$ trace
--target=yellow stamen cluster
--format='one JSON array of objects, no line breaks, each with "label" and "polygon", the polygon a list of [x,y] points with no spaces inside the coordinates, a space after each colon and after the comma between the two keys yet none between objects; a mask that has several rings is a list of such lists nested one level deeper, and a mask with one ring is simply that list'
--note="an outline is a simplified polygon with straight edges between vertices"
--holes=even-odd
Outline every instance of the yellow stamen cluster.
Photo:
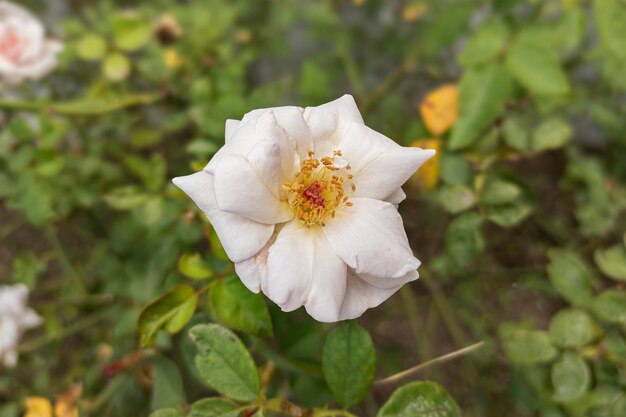
[{"label": "yellow stamen cluster", "polygon": [[357,189],[352,181],[352,175],[347,173],[351,168],[349,164],[341,168],[335,166],[335,158],[341,158],[341,151],[337,150],[332,157],[315,158],[313,150],[308,152],[308,158],[302,161],[300,170],[296,175],[293,181],[283,186],[285,198],[294,211],[296,219],[308,226],[318,224],[325,226],[324,220],[329,217],[334,218],[337,209],[341,206],[351,206],[346,190],[353,192]]}]

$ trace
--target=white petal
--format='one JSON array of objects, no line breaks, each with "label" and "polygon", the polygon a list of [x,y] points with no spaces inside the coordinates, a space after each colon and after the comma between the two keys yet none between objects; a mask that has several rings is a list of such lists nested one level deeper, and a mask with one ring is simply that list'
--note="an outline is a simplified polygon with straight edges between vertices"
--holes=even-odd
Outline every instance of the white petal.
[{"label": "white petal", "polygon": [[303,116],[313,136],[314,146],[314,150],[319,157],[332,156],[332,151],[336,149],[340,142],[343,131],[353,123],[364,124],[363,119],[357,107],[353,97],[350,95],[345,95],[335,100],[316,107],[308,107],[304,109]]},{"label": "white petal", "polygon": [[267,262],[262,260],[257,261],[258,254],[251,258],[235,263],[235,270],[242,283],[251,291],[258,294],[261,288],[260,279],[262,275],[267,275]]},{"label": "white petal", "polygon": [[293,217],[286,203],[281,201],[265,184],[271,180],[267,178],[262,179],[246,159],[237,155],[230,155],[222,158],[215,168],[214,187],[217,205],[220,210],[240,215],[263,224],[276,224],[288,221]]},{"label": "white petal", "polygon": [[276,127],[276,121],[272,114],[267,113],[263,118],[256,118],[252,120],[241,121],[226,144],[221,148],[218,151],[204,169],[204,170],[214,175],[214,168],[219,161],[225,156],[230,155],[234,155],[247,156],[254,146],[266,136],[270,136],[269,132]]},{"label": "white petal", "polygon": [[297,161],[297,169],[301,161],[302,160],[308,157],[308,151],[313,149],[313,137],[308,125],[305,121],[303,115],[303,108],[293,106],[277,107],[273,109],[277,122],[285,131],[289,137],[293,139],[300,161]]},{"label": "white petal", "polygon": [[228,143],[231,139],[238,127],[240,123],[240,121],[235,119],[227,119],[225,125],[225,143]]},{"label": "white petal", "polygon": [[16,285],[4,286],[0,286],[0,315],[13,316],[17,317],[21,315],[26,307],[29,291],[27,286],[23,284],[14,284]]},{"label": "white petal", "polygon": [[19,6],[11,2],[5,1],[0,1],[0,19],[5,19],[9,17],[14,17],[28,21],[36,20],[34,16],[26,9]]},{"label": "white petal", "polygon": [[[411,281],[417,278],[417,274],[412,272],[402,279],[384,280],[385,283],[392,282],[398,285],[378,287],[364,280],[349,268],[348,275],[347,288],[339,319],[342,320],[354,319],[360,317],[367,309],[375,307],[379,305],[399,290],[404,283]],[[367,280],[372,282],[372,278]],[[376,279],[374,283],[379,283]]]},{"label": "white petal", "polygon": [[273,111],[266,111],[259,114],[259,116],[254,118],[242,119],[238,127],[231,138],[214,156],[203,170],[215,175],[215,170],[218,163],[225,157],[231,155],[238,155],[246,157],[259,142],[268,140],[277,143],[280,148],[280,165],[283,178],[291,178],[297,167],[295,160],[295,144],[293,139],[289,137],[283,128],[279,126]]},{"label": "white petal", "polygon": [[352,123],[342,138],[341,149],[343,157],[350,163],[356,186],[356,191],[352,197],[367,197],[382,200],[386,200],[403,184],[408,180],[422,164],[435,154],[435,150],[425,150],[413,147],[403,147],[381,134],[362,124]]},{"label": "white petal", "polygon": [[208,217],[216,232],[229,258],[235,263],[249,258],[259,252],[271,237],[274,229],[273,225],[261,224],[239,215],[220,211],[215,200],[213,184],[213,176],[203,171],[187,176],[174,178],[173,182],[191,198]]},{"label": "white petal", "polygon": [[417,280],[419,276],[418,272],[414,270],[411,270],[403,276],[395,278],[383,277],[378,277],[367,274],[359,274],[358,277],[363,281],[377,288],[386,289],[395,288],[404,284],[411,281]]},{"label": "white petal", "polygon": [[3,357],[3,359],[1,354],[0,357],[1,358],[5,367],[9,368],[13,368],[17,365],[18,359],[17,347],[4,352]]},{"label": "white petal", "polygon": [[366,198],[352,198],[353,207],[343,207],[338,211],[334,220],[328,221],[323,230],[335,252],[358,274],[366,274],[378,277],[400,278],[412,271],[416,271],[420,263],[413,255],[408,243],[401,218],[394,206],[390,203]]},{"label": "white petal", "polygon": [[242,122],[248,123],[265,116],[269,113],[273,115],[279,128],[285,133],[285,137],[281,143],[281,148],[284,148],[286,152],[295,152],[295,158],[283,160],[283,174],[286,179],[291,179],[291,174],[295,173],[299,168],[301,160],[308,157],[308,151],[313,149],[313,138],[310,130],[303,117],[304,108],[293,106],[276,107],[259,109],[252,110],[244,115]]},{"label": "white petal", "polygon": [[247,159],[267,188],[272,192],[277,199],[280,199],[280,194],[282,183],[281,179],[280,150],[278,143],[268,140],[263,140],[255,145],[247,156]]},{"label": "white petal", "polygon": [[32,309],[27,309],[20,318],[20,324],[22,328],[27,329],[39,326],[42,322],[42,318]]},{"label": "white petal", "polygon": [[303,116],[304,108],[293,106],[283,106],[264,109],[256,109],[244,115],[242,121],[248,121],[259,117],[268,111],[273,111],[278,124],[296,144],[296,151],[301,158],[306,158],[308,155],[308,150],[313,150],[313,138],[310,130]]},{"label": "white petal", "polygon": [[285,311],[291,311],[305,304],[307,312],[315,319],[324,322],[334,322],[338,319],[346,288],[346,279],[347,269],[345,263],[335,254],[322,233],[318,227],[306,227],[295,220],[286,224],[278,234],[276,241],[269,249],[268,266],[268,297],[280,306]]},{"label": "white petal", "polygon": [[235,269],[237,274],[246,287],[256,294],[262,289],[266,294],[268,290],[267,279],[267,261],[269,253],[269,249],[274,243],[278,233],[275,231],[272,236],[261,250],[257,254],[250,258],[235,264]]},{"label": "white petal", "polygon": [[385,199],[385,201],[387,201],[397,207],[400,203],[406,199],[406,194],[403,192],[402,188],[398,188],[398,189]]}]

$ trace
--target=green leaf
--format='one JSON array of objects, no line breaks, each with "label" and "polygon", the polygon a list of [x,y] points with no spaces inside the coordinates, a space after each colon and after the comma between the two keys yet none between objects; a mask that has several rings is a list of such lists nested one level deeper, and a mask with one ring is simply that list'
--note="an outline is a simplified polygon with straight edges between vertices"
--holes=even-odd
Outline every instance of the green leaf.
[{"label": "green leaf", "polygon": [[611,412],[611,417],[621,417],[625,415],[626,415],[626,398],[622,395],[618,398],[616,400],[614,396],[612,399],[614,401],[612,401],[610,406]]},{"label": "green leaf", "polygon": [[502,227],[511,227],[516,225],[523,221],[533,210],[532,206],[526,202],[518,200],[512,203],[487,207],[486,212],[486,217],[494,223]]},{"label": "green leaf", "polygon": [[505,120],[502,126],[502,133],[505,143],[512,148],[521,151],[527,151],[531,149],[529,129],[526,122],[522,116],[512,116]]},{"label": "green leaf", "polygon": [[102,197],[107,204],[114,209],[123,211],[132,209],[141,205],[146,201],[148,197],[146,194],[140,193],[138,189],[134,186],[126,186],[114,189]]},{"label": "green leaf", "polygon": [[603,292],[592,301],[591,308],[594,314],[599,318],[605,321],[615,323],[626,323],[626,294],[622,291],[610,289]]},{"label": "green leaf", "polygon": [[483,23],[468,41],[464,49],[457,59],[462,67],[471,67],[487,63],[495,58],[502,49],[509,35],[509,30],[506,24],[501,20],[494,19]]},{"label": "green leaf", "polygon": [[594,259],[600,270],[606,275],[615,280],[622,281],[626,281],[626,249],[622,244],[616,245],[607,249],[597,249],[594,255]]},{"label": "green leaf", "polygon": [[160,190],[165,180],[167,168],[165,158],[160,154],[155,153],[149,158],[144,158],[134,154],[130,154],[123,158],[124,165],[136,176],[144,182],[147,189],[156,192]]},{"label": "green leaf", "polygon": [[131,69],[131,64],[128,58],[122,54],[116,53],[111,54],[107,55],[102,64],[102,70],[105,76],[110,80],[116,82],[122,81],[126,79],[130,73]]},{"label": "green leaf", "polygon": [[79,57],[84,60],[93,61],[97,61],[103,58],[106,52],[107,46],[106,41],[101,37],[97,35],[90,34],[83,37],[79,42],[77,46],[77,52]]},{"label": "green leaf", "polygon": [[557,349],[552,345],[547,332],[543,331],[524,329],[514,325],[501,326],[500,334],[503,341],[503,347],[512,364],[531,365],[548,362],[554,358],[557,354]]},{"label": "green leaf", "polygon": [[471,189],[465,185],[461,184],[454,184],[450,185],[444,185],[437,190],[435,196],[436,200],[450,213],[454,214],[468,209],[475,205],[476,201],[476,197]]},{"label": "green leaf", "polygon": [[14,200],[10,202],[10,207],[21,210],[29,221],[37,226],[43,226],[55,219],[56,215],[53,204],[53,196],[50,189],[43,182],[36,180],[34,176],[24,172],[19,179],[17,190],[17,194]]},{"label": "green leaf", "polygon": [[594,324],[590,316],[584,311],[576,309],[567,309],[561,311],[553,317],[549,327],[549,335],[552,342],[559,347],[581,347],[591,342],[594,338],[595,333]]},{"label": "green leaf", "polygon": [[258,397],[260,389],[259,375],[253,360],[245,346],[233,332],[217,324],[202,324],[194,326],[189,333],[197,349],[195,364],[204,382],[223,395],[241,401],[252,401]]},{"label": "green leaf", "polygon": [[209,278],[213,275],[213,271],[209,263],[202,259],[202,256],[198,253],[183,253],[180,257],[177,264],[178,270],[184,275],[192,279],[200,280]]},{"label": "green leaf", "polygon": [[218,321],[228,327],[246,332],[258,336],[273,336],[273,329],[271,319],[263,297],[259,294],[255,294],[242,284],[239,278],[232,276],[216,282],[212,285],[210,295],[210,301],[211,309]]},{"label": "green leaf", "polygon": [[140,223],[149,226],[156,224],[162,218],[164,205],[164,199],[158,195],[153,197],[148,198],[141,208],[140,215]]},{"label": "green leaf", "polygon": [[153,103],[163,97],[159,94],[123,94],[109,97],[97,97],[80,99],[66,102],[51,104],[47,110],[52,113],[59,113],[67,115],[82,116],[93,116],[100,115],[123,109],[129,107]]},{"label": "green leaf", "polygon": [[461,417],[461,411],[458,405],[446,390],[440,385],[434,382],[426,381],[418,381],[403,386],[396,390],[378,412],[377,417]]},{"label": "green leaf", "polygon": [[559,294],[573,305],[584,305],[589,303],[593,297],[592,281],[593,277],[588,268],[578,255],[570,251],[562,249],[555,249],[548,253],[550,261],[547,270],[548,275],[553,285]]},{"label": "green leaf", "polygon": [[234,417],[239,416],[238,405],[226,399],[220,398],[205,398],[192,404],[189,412],[186,417]]},{"label": "green leaf", "polygon": [[13,281],[25,284],[30,290],[36,288],[38,277],[47,269],[47,258],[39,257],[30,251],[21,254],[13,259]]},{"label": "green leaf", "polygon": [[154,372],[151,405],[152,410],[164,408],[184,406],[186,402],[186,398],[180,371],[175,363],[163,356],[157,356],[152,361],[154,368]]},{"label": "green leaf", "polygon": [[483,204],[493,205],[509,203],[521,196],[522,192],[520,186],[513,182],[498,178],[496,178],[488,181],[480,194],[480,199]]},{"label": "green leaf", "polygon": [[502,112],[504,105],[510,94],[511,86],[509,75],[501,65],[494,64],[483,68],[469,70],[463,76],[460,83],[459,116],[454,125],[448,145],[451,150],[464,148],[470,145],[483,130],[490,126],[497,116]]},{"label": "green leaf", "polygon": [[472,174],[471,168],[467,160],[459,154],[448,152],[446,152],[441,155],[440,166],[440,178],[445,182],[449,184],[467,184],[470,182]]},{"label": "green leaf", "polygon": [[329,74],[326,68],[321,67],[310,61],[305,61],[302,67],[298,86],[298,90],[301,97],[308,101],[323,101],[327,99],[330,93],[329,90]]},{"label": "green leaf", "polygon": [[535,151],[541,152],[546,150],[557,149],[563,146],[570,140],[573,131],[569,124],[561,119],[557,118],[549,118],[541,123],[532,133],[531,142],[531,148]]},{"label": "green leaf", "polygon": [[550,52],[540,46],[523,42],[516,42],[509,51],[506,60],[506,66],[512,76],[528,90],[532,93],[540,95],[564,95],[570,93],[570,86],[566,75],[558,62]]},{"label": "green leaf", "polygon": [[591,379],[591,373],[589,367],[583,358],[578,354],[571,352],[565,352],[560,360],[553,364],[551,372],[551,378],[554,391],[554,400],[561,402],[569,402],[578,399],[589,390]]},{"label": "green leaf", "polygon": [[139,15],[131,12],[117,14],[113,19],[112,28],[116,45],[121,49],[127,51],[134,51],[144,46],[150,40],[151,34],[151,26],[150,22]]},{"label": "green leaf", "polygon": [[166,408],[164,409],[156,410],[149,415],[149,417],[184,417],[184,416],[183,412],[175,408]]},{"label": "green leaf", "polygon": [[171,333],[175,333],[181,330],[191,317],[195,311],[198,299],[196,292],[193,288],[185,285],[178,285],[173,288],[162,296],[149,303],[140,313],[137,326],[140,337],[140,344],[143,348],[154,344],[156,340],[156,336],[159,330],[164,329]]},{"label": "green leaf", "polygon": [[449,225],[445,235],[445,242],[446,250],[449,255],[456,264],[461,267],[467,267],[473,263],[484,248],[485,244],[482,232],[482,217],[477,213],[464,213],[455,218]]},{"label": "green leaf", "polygon": [[373,382],[376,368],[376,352],[369,333],[354,321],[348,321],[339,324],[328,336],[324,345],[322,355],[322,368],[325,379],[333,396],[339,404],[346,408],[352,407],[362,401],[367,394]]},{"label": "green leaf", "polygon": [[626,32],[626,5],[619,0],[595,0],[593,3],[593,9],[595,20],[597,33],[601,44],[608,53],[622,62],[626,61],[626,39],[624,35]]},{"label": "green leaf", "polygon": [[467,31],[468,24],[472,16],[475,12],[475,7],[467,3],[455,3],[447,7],[445,13],[434,13],[434,19],[427,24],[419,25],[421,29],[420,34],[421,41],[419,47],[427,58],[433,58],[433,56],[438,55],[458,38]]},{"label": "green leaf", "polygon": [[584,38],[587,31],[586,12],[582,7],[571,7],[567,8],[563,7],[562,14],[559,19],[525,24],[516,36],[517,41],[529,44],[534,44],[540,47],[546,48],[557,53],[562,57],[567,57],[578,47]]}]

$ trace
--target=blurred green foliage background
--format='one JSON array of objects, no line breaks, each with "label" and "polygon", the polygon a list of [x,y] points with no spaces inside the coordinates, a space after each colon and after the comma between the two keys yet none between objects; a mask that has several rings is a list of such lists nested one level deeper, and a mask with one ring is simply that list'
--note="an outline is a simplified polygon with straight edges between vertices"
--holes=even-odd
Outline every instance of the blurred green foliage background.
[{"label": "blurred green foliage background", "polygon": [[[0,283],[24,283],[31,288],[31,304],[45,319],[45,326],[28,333],[21,347],[20,365],[14,370],[0,369],[0,417],[20,416],[26,396],[53,398],[82,383],[80,413],[86,416],[144,416],[159,408],[189,404],[212,393],[194,368],[188,331],[171,333],[141,330],[141,338],[156,338],[156,348],[140,349],[136,324],[143,306],[180,284],[195,287],[214,281],[208,296],[200,295],[191,323],[217,322],[237,331],[260,366],[272,361],[276,369],[267,393],[306,407],[338,406],[322,376],[320,360],[329,325],[318,324],[301,312],[288,314],[241,289],[213,231],[194,205],[168,179],[200,169],[223,143],[225,119],[238,119],[250,109],[290,104],[317,105],[348,93],[354,95],[368,125],[406,146],[417,142],[439,148],[437,160],[430,163],[405,187],[409,198],[400,207],[413,249],[422,262],[421,279],[410,284],[383,305],[366,313],[358,322],[371,334],[377,354],[377,377],[382,377],[482,340],[485,346],[466,356],[425,369],[412,378],[437,381],[452,394],[465,416],[626,417],[626,92],[626,2],[622,0],[302,0],[156,0],[150,1],[26,0],[23,4],[44,20],[50,32],[65,43],[59,68],[46,79],[6,90],[0,102]],[[428,93],[444,85],[458,86],[459,114],[449,132],[432,132],[418,111]],[[352,411],[357,415],[374,416],[399,384],[375,385]],[[256,320],[231,311],[243,297],[242,310]]]}]

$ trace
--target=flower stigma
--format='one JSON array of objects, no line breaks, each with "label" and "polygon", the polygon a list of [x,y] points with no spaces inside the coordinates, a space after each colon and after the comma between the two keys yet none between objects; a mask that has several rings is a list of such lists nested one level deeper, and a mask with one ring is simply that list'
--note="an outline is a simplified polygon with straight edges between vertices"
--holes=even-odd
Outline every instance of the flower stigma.
[{"label": "flower stigma", "polygon": [[283,185],[284,198],[293,210],[296,219],[308,227],[317,224],[325,226],[324,222],[328,217],[334,218],[337,209],[342,206],[353,206],[349,200],[349,193],[356,191],[356,185],[351,181],[353,176],[347,172],[352,168],[343,158],[340,150],[335,150],[332,157],[315,158],[314,151],[308,151],[308,157],[302,161],[299,171],[292,182]]}]

